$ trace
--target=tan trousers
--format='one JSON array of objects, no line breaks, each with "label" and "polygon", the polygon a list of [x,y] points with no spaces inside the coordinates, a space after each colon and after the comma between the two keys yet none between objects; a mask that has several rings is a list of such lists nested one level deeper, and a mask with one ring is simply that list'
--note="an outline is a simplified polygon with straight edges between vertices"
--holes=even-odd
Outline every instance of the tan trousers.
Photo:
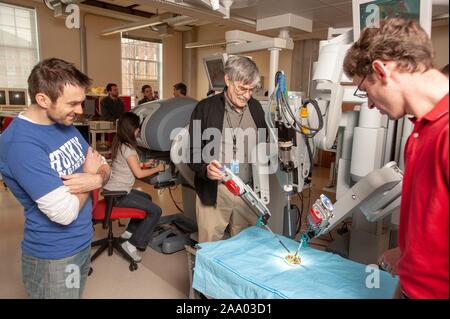
[{"label": "tan trousers", "polygon": [[257,223],[257,216],[240,197],[233,195],[221,182],[218,187],[217,202],[216,207],[212,206],[204,206],[198,196],[196,199],[196,215],[198,227],[198,243],[214,241],[223,239],[225,229],[230,224],[230,232],[231,236],[234,236],[244,229]]}]

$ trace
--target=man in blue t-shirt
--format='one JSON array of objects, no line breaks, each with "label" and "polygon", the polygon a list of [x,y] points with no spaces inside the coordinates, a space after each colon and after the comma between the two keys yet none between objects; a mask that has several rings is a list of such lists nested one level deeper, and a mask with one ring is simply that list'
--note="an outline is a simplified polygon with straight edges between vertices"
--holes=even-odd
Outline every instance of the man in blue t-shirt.
[{"label": "man in blue t-shirt", "polygon": [[52,58],[40,62],[33,69],[28,79],[31,104],[27,110],[14,119],[0,139],[0,172],[9,188],[24,207],[25,221],[22,245],[22,278],[30,298],[80,298],[82,294],[90,266],[90,246],[93,233],[91,218],[92,202],[89,191],[102,187],[109,179],[110,169],[103,157],[91,149],[79,132],[72,124],[76,115],[81,114],[86,89],[90,86],[91,80],[69,63],[59,59]]}]

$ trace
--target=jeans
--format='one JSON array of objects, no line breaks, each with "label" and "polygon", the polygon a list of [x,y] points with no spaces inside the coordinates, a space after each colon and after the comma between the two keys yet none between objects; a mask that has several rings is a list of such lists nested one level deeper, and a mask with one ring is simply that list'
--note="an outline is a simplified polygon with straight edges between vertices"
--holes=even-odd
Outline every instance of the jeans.
[{"label": "jeans", "polygon": [[152,202],[151,197],[147,194],[132,188],[129,194],[118,199],[116,203],[116,207],[123,207],[140,209],[148,213],[144,219],[137,219],[131,218],[126,230],[133,234],[129,241],[132,245],[144,251],[152,239],[154,229],[160,217],[162,212],[160,207]]},{"label": "jeans", "polygon": [[80,299],[82,296],[90,267],[90,259],[91,245],[72,256],[55,260],[42,259],[22,254],[22,278],[28,294],[31,299]]}]

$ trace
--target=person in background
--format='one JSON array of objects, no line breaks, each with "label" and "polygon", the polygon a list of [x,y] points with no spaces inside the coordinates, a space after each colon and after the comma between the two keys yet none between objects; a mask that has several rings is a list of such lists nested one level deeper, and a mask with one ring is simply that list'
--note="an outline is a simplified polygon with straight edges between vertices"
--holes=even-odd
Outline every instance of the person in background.
[{"label": "person in background", "polygon": [[366,28],[359,39],[348,51],[344,61],[344,70],[357,86],[355,96],[368,98],[369,108],[376,108],[391,119],[396,120],[409,115],[414,125],[413,132],[409,137],[404,152],[405,166],[400,211],[399,234],[399,247],[384,253],[379,260],[381,267],[392,273],[399,275],[400,281],[396,296],[404,298],[449,298],[449,115],[449,80],[433,63],[434,57],[432,43],[426,32],[413,20],[395,19],[381,20],[379,28]]},{"label": "person in background", "polygon": [[[228,226],[232,237],[247,227],[256,224],[257,220],[256,216],[241,198],[232,194],[221,181],[224,175],[221,170],[223,165],[227,165],[246,184],[253,185],[252,165],[250,159],[248,140],[241,145],[236,143],[238,139],[237,135],[245,131],[248,136],[255,134],[254,142],[258,141],[260,136],[258,129],[267,129],[264,112],[260,103],[251,96],[260,82],[260,76],[257,66],[251,59],[241,56],[233,56],[227,59],[225,67],[225,80],[226,86],[223,92],[204,99],[198,103],[192,114],[190,122],[190,159],[201,159],[201,162],[188,163],[195,174],[194,182],[197,195],[196,202],[196,212],[198,227],[198,242],[205,242],[222,240]],[[211,135],[210,140],[203,140],[201,144],[194,142],[194,127],[199,124],[201,128],[201,136],[207,130],[216,129],[221,140],[214,140],[215,134]],[[211,160],[205,158],[207,146],[216,143],[220,146],[220,150],[214,153]]]},{"label": "person in background", "polygon": [[142,99],[138,101],[138,105],[148,102],[156,100],[155,96],[154,96],[152,87],[149,85],[143,85],[141,91],[143,95],[143,97]]},{"label": "person in background", "polygon": [[106,89],[108,96],[104,97],[101,101],[101,119],[105,121],[115,121],[125,112],[125,108],[123,102],[119,96],[119,91],[117,85],[113,83],[109,83],[106,87]]},{"label": "person in background", "polygon": [[178,83],[173,86],[173,96],[176,97],[186,97],[187,95],[187,86],[183,83]]},{"label": "person in background", "polygon": [[153,235],[153,231],[161,215],[161,208],[152,202],[151,198],[148,194],[132,188],[135,182],[135,178],[144,178],[165,170],[164,164],[160,164],[153,168],[143,169],[136,150],[137,146],[136,136],[139,136],[140,130],[139,126],[140,122],[139,116],[130,112],[126,112],[118,119],[117,132],[112,143],[112,172],[111,177],[104,189],[110,191],[127,191],[128,194],[118,199],[115,206],[121,207],[136,208],[145,211],[148,215],[143,219],[131,219],[126,230],[121,237],[128,240],[122,243],[122,247],[136,262],[140,262],[142,257],[137,253],[137,249],[142,251],[145,250]]},{"label": "person in background", "polygon": [[16,117],[0,138],[0,172],[6,184],[24,208],[25,221],[22,244],[22,278],[28,295],[32,298],[81,298],[90,268],[91,241],[93,236],[92,219],[92,202],[90,191],[102,187],[107,181],[110,175],[110,169],[104,158],[91,148],[73,125],[75,117],[83,113],[82,104],[85,99],[85,93],[92,81],[73,65],[60,59],[52,58],[41,61],[34,66],[28,79],[28,88],[31,104],[28,109]]}]

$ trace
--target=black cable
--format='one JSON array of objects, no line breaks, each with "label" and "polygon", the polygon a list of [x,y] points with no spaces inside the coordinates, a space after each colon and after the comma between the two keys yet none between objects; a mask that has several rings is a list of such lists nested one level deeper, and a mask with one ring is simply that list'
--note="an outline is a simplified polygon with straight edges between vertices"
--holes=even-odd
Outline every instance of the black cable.
[{"label": "black cable", "polygon": [[[310,138],[314,137],[323,127],[324,124],[322,114],[319,106],[316,100],[305,100],[302,107],[306,107],[308,104],[312,104],[316,111],[318,118],[319,123],[317,128],[307,127],[309,126],[304,126],[295,119],[295,116],[290,108],[289,104],[284,95],[281,95],[282,102],[285,107],[287,111],[294,121],[297,124],[298,128],[293,127],[297,132]],[[310,133],[304,133],[307,129]]]},{"label": "black cable", "polygon": [[299,193],[297,193],[298,198],[299,197],[301,204],[301,209],[299,213],[300,217],[297,229],[297,232],[295,233],[299,233],[301,230],[302,223],[302,219],[304,208],[304,204],[302,196],[301,197]]},{"label": "black cable", "polygon": [[303,107],[305,107],[309,104],[312,104],[315,109],[318,116],[318,122],[319,120],[318,127],[316,128],[307,128],[311,131],[315,131],[315,132],[312,137],[317,134],[317,132],[321,130],[322,129],[324,125],[323,118],[320,108],[316,100],[312,99],[306,99],[303,104]]},{"label": "black cable", "polygon": [[311,202],[311,186],[309,187],[308,202],[308,210],[311,206],[310,204]]},{"label": "black cable", "polygon": [[[302,107],[307,107],[308,104],[312,104],[317,113],[318,119],[318,127],[316,128],[305,126],[298,122],[289,105],[289,103],[286,99],[285,92],[280,92],[279,95],[276,89],[274,93],[276,95],[277,109],[277,114],[281,115],[281,120],[287,128],[292,128],[299,133],[307,137],[312,138],[322,129],[324,125],[323,120],[323,116],[320,108],[316,100],[310,99],[305,99],[303,103]],[[280,74],[284,74],[279,70],[275,75],[275,87],[278,87],[278,81]],[[288,120],[287,115],[291,117],[294,122],[295,123],[291,125]],[[306,130],[311,133],[305,133]],[[294,125],[297,124],[298,128]]]},{"label": "black cable", "polygon": [[305,143],[307,147],[308,154],[310,161],[310,167],[308,177],[311,177],[312,175],[313,165],[313,155],[309,141],[309,138],[304,135],[303,135],[305,142]]},{"label": "black cable", "polygon": [[301,217],[301,213],[299,208],[296,204],[292,204],[293,208],[294,206],[297,211],[297,214],[299,218],[297,222],[296,229],[296,230],[295,234],[299,233],[299,230],[300,232],[302,222]]},{"label": "black cable", "polygon": [[176,207],[180,212],[184,213],[184,211],[179,207],[174,199],[171,188],[169,187],[168,186],[170,196],[173,202]]}]

